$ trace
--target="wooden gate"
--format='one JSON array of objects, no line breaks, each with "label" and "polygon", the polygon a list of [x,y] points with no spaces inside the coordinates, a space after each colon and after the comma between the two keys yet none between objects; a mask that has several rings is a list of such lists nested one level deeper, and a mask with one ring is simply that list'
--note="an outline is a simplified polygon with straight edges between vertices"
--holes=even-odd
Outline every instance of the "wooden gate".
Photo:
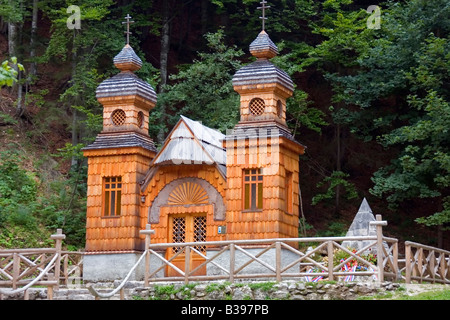
[{"label": "wooden gate", "polygon": [[[195,214],[185,214],[169,215],[169,235],[168,239],[173,243],[200,242],[206,241],[206,213]],[[185,271],[186,261],[185,247],[173,247],[168,249],[166,254],[168,260],[172,260],[172,263],[181,270]],[[199,255],[196,251],[206,254],[206,246],[201,245],[197,245],[189,252],[189,270],[193,270],[205,261],[205,258]],[[173,268],[167,268],[166,271],[167,276],[180,276]],[[206,275],[206,266],[196,271],[194,275]]]}]

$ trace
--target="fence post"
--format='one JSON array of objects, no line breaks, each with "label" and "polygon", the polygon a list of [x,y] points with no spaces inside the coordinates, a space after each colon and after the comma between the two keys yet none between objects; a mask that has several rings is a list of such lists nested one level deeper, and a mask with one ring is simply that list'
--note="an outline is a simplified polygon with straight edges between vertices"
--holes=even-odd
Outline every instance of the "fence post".
[{"label": "fence post", "polygon": [[[51,285],[50,284],[47,288],[47,299],[49,300],[53,300],[54,287]],[[48,280],[54,280],[56,278],[54,274],[52,273],[48,273]],[[56,265],[56,262],[55,263]]]},{"label": "fence post", "polygon": [[235,245],[236,244],[232,243],[230,245],[229,255],[230,253],[230,270],[229,268],[230,282],[233,283],[234,283],[235,262]]},{"label": "fence post", "polygon": [[64,240],[66,236],[62,233],[62,229],[57,229],[57,233],[53,235],[51,235],[51,239],[55,240],[55,248],[57,256],[57,258],[55,262],[55,268],[54,272],[55,279],[57,283],[56,285],[56,289],[60,288],[59,287],[60,275],[60,264],[61,260],[62,244],[62,240]]},{"label": "fence post", "polygon": [[147,224],[145,230],[141,230],[140,233],[141,234],[145,235],[145,245],[144,249],[146,252],[145,261],[144,282],[144,286],[147,287],[149,286],[150,263],[150,255],[149,248],[151,241],[151,235],[155,233],[155,231],[151,229],[151,225]]},{"label": "fence post", "polygon": [[395,280],[400,280],[401,278],[401,274],[399,273],[398,260],[398,242],[395,242],[393,245],[393,260],[394,266]]},{"label": "fence post", "polygon": [[435,251],[433,250],[429,250],[429,254],[427,258],[427,263],[429,268],[429,272],[432,278],[432,283],[435,283]]},{"label": "fence post", "polygon": [[333,281],[334,279],[333,271],[334,265],[333,261],[334,257],[333,246],[333,241],[328,241],[327,247],[328,259],[328,279],[329,281]]},{"label": "fence post", "polygon": [[18,253],[13,253],[13,273],[12,286],[13,290],[17,289],[17,284],[20,273],[20,258]]},{"label": "fence post", "polygon": [[276,243],[276,280],[277,282],[281,282],[281,244],[278,240]]},{"label": "fence post", "polygon": [[190,248],[191,250],[190,246],[186,246],[185,249],[185,284],[188,284],[189,282],[190,264]]},{"label": "fence post", "polygon": [[382,228],[387,225],[387,221],[382,221],[382,216],[380,215],[376,215],[376,221],[372,221],[371,220],[370,225],[375,225],[376,227],[377,243],[377,258],[378,278],[378,282],[380,283],[385,280],[384,279],[384,264],[383,243],[383,237]]}]

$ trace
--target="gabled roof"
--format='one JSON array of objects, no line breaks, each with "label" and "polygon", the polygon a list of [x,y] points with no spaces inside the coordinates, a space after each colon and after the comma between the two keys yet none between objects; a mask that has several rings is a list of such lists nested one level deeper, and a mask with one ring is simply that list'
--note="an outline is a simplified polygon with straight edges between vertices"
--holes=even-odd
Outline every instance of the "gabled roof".
[{"label": "gabled roof", "polygon": [[225,139],[225,135],[216,130],[212,129],[201,124],[200,122],[192,120],[182,115],[181,118],[172,130],[166,139],[161,149],[157,154],[151,163],[151,167],[144,181],[143,187],[144,189],[156,171],[155,168],[161,165],[194,164],[202,164],[215,165],[225,180],[226,178],[226,152],[221,143]]}]

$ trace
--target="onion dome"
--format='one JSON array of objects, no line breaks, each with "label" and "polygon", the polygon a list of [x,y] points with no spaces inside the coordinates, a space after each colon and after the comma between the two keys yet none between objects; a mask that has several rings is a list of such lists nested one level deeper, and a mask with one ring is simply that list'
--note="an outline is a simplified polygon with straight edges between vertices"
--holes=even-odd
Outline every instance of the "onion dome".
[{"label": "onion dome", "polygon": [[124,71],[134,71],[132,72],[139,70],[142,66],[142,60],[137,56],[132,48],[128,43],[121,51],[118,55],[115,56],[113,60],[114,64],[119,70]]},{"label": "onion dome", "polygon": [[268,60],[278,55],[278,48],[269,37],[267,33],[263,30],[254,41],[250,44],[250,53],[258,59],[258,60],[244,67],[237,71],[232,80],[232,81],[234,87],[249,86],[264,84],[280,84],[290,91],[294,91],[294,86],[292,81],[288,74],[274,65]]},{"label": "onion dome", "polygon": [[155,104],[157,100],[156,94],[152,86],[135,75],[134,72],[140,69],[142,65],[142,61],[135,53],[131,46],[128,43],[117,56],[113,59],[115,66],[122,72],[102,82],[98,87],[96,91],[96,95],[97,99],[101,99],[124,96],[133,96],[151,102]]},{"label": "onion dome", "polygon": [[272,41],[266,32],[264,30],[259,33],[259,34],[255,40],[250,44],[250,53],[254,56],[261,59],[270,59],[278,55],[278,49],[277,47]]}]

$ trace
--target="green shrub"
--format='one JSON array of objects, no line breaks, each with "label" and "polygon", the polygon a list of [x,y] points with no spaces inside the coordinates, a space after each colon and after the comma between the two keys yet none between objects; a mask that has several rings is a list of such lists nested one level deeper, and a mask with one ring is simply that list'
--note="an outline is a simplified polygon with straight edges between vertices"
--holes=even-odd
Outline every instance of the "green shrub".
[{"label": "green shrub", "polygon": [[25,170],[19,167],[19,158],[16,153],[9,151],[0,152],[0,227],[5,225],[8,222],[31,228],[35,227],[36,221],[33,216],[33,210],[36,205],[37,184],[32,175]]}]

